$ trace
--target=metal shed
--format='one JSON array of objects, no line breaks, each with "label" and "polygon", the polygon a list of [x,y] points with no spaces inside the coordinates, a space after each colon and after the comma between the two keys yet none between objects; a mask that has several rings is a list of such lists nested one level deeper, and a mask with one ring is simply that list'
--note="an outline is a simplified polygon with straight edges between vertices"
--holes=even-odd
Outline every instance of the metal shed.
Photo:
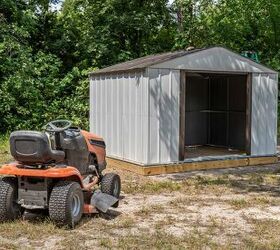
[{"label": "metal shed", "polygon": [[[122,165],[131,170],[136,169],[139,173],[150,174],[165,172],[175,172],[198,168],[223,167],[223,161],[227,160],[226,166],[250,165],[259,157],[262,163],[276,161],[277,127],[278,73],[273,70],[222,47],[212,47],[210,48],[173,52],[148,56],[99,70],[90,74],[90,130],[104,137],[107,144],[107,155],[110,161],[116,165]],[[233,164],[228,164],[228,160],[232,160]],[[155,166],[164,170],[155,169]]]}]

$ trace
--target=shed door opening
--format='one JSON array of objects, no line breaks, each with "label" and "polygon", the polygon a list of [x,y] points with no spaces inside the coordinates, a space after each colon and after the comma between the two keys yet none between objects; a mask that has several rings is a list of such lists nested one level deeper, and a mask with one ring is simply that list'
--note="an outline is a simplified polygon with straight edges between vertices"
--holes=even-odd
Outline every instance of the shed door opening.
[{"label": "shed door opening", "polygon": [[207,73],[188,73],[186,77],[185,122],[185,158],[193,158],[203,156],[232,155],[233,154],[245,154],[246,148],[246,109],[247,91],[246,89],[247,75],[230,75]]}]

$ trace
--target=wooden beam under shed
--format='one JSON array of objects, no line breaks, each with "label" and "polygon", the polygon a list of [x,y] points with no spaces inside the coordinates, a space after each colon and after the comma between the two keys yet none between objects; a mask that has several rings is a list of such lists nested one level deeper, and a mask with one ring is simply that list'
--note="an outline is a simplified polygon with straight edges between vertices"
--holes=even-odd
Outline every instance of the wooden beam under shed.
[{"label": "wooden beam under shed", "polygon": [[267,157],[249,157],[232,159],[216,160],[212,160],[192,162],[181,162],[169,164],[152,165],[146,166],[142,165],[138,165],[138,164],[111,158],[107,158],[107,162],[110,167],[117,169],[125,170],[133,172],[142,175],[147,176],[164,174],[177,173],[191,171],[229,168],[250,166],[259,165],[274,164],[278,162],[278,156],[271,156]]},{"label": "wooden beam under shed", "polygon": [[144,173],[143,166],[133,163],[117,159],[107,157],[106,160],[107,163],[109,167],[112,167],[116,169],[125,170],[136,173],[136,174],[145,175]]},{"label": "wooden beam under shed", "polygon": [[278,157],[273,156],[271,157],[253,157],[249,158],[249,165],[262,165],[276,163],[278,162]]}]

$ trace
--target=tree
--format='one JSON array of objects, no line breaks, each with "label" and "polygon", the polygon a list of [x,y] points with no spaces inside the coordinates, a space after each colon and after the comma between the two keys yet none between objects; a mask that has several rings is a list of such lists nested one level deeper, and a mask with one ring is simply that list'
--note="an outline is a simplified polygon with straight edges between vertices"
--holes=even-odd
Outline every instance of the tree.
[{"label": "tree", "polygon": [[86,67],[104,67],[119,62],[153,53],[170,50],[173,45],[173,38],[170,30],[174,24],[166,0],[141,1],[137,0],[104,0],[106,1],[96,0],[83,1],[81,0],[66,0],[63,7],[62,16],[60,17],[65,32],[66,40],[74,42],[73,50],[78,50],[76,54],[71,51],[69,54],[73,56],[71,61],[79,61],[79,65]]}]

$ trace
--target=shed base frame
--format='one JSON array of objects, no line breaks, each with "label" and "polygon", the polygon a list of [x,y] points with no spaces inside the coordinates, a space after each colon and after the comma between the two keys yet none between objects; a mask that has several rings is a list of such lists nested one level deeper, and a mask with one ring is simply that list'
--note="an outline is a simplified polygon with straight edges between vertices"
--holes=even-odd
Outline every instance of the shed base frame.
[{"label": "shed base frame", "polygon": [[176,173],[191,171],[213,169],[218,169],[238,167],[244,167],[248,166],[261,165],[274,164],[278,162],[278,158],[275,154],[275,156],[265,156],[251,157],[249,156],[241,158],[229,159],[218,159],[198,161],[188,162],[182,162],[166,164],[152,165],[142,165],[122,160],[109,157],[107,157],[107,162],[109,166],[118,169],[130,171],[140,175],[147,176]]}]

